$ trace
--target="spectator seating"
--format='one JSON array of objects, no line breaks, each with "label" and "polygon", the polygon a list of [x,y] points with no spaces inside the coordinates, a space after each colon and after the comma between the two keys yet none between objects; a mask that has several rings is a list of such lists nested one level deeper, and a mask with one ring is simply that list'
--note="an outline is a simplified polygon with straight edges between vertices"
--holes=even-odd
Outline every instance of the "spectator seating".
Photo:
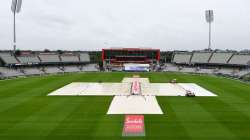
[{"label": "spectator seating", "polygon": [[0,67],[0,71],[2,75],[2,76],[7,77],[13,77],[22,76],[25,74],[23,73],[22,73],[20,69],[12,69],[4,67]]},{"label": "spectator seating", "polygon": [[237,65],[250,65],[250,54],[247,55],[243,54],[235,54],[235,56],[234,54],[228,63],[230,64]]},{"label": "spectator seating", "polygon": [[223,68],[219,70],[218,73],[221,74],[228,75],[232,75],[233,76],[235,72],[235,70],[231,68]]},{"label": "spectator seating", "polygon": [[88,53],[80,53],[80,61],[83,62],[90,62],[90,57]]},{"label": "spectator seating", "polygon": [[190,62],[191,56],[192,58],[192,53],[176,53],[175,55],[174,53],[173,62],[173,63],[182,64],[189,64]]},{"label": "spectator seating", "polygon": [[180,69],[180,72],[193,73],[195,73],[195,68],[193,67],[182,67],[184,68]]},{"label": "spectator seating", "polygon": [[172,62],[172,63],[179,64],[202,64],[219,65],[226,65],[245,66],[250,66],[250,54],[240,54],[232,52],[176,52],[173,57]]},{"label": "spectator seating", "polygon": [[81,71],[79,67],[75,66],[64,66],[64,72],[77,72]]},{"label": "spectator seating", "polygon": [[51,74],[60,73],[64,72],[64,71],[60,69],[56,66],[48,66],[50,67],[45,67],[45,73],[47,74]]},{"label": "spectator seating", "polygon": [[61,62],[59,58],[58,54],[39,54],[39,57],[42,63],[57,63]]},{"label": "spectator seating", "polygon": [[195,72],[202,74],[213,74],[215,71],[215,69],[211,68],[197,68],[197,71]]},{"label": "spectator seating", "polygon": [[1,53],[0,54],[0,58],[7,64],[15,64],[19,63],[17,59],[16,60],[15,56],[11,55],[11,53],[5,52]]},{"label": "spectator seating", "polygon": [[82,66],[81,70],[85,72],[94,72],[99,71],[99,70],[96,64],[90,64]]},{"label": "spectator seating", "polygon": [[64,62],[79,62],[79,57],[76,55],[61,55],[61,61]]},{"label": "spectator seating", "polygon": [[174,72],[179,70],[177,66],[173,64],[167,63],[164,69],[162,70],[165,71],[169,71]]},{"label": "spectator seating", "polygon": [[241,77],[245,75],[250,74],[250,69],[243,69],[245,70],[241,70],[236,74],[240,77]]},{"label": "spectator seating", "polygon": [[44,74],[44,72],[37,68],[25,68],[23,69],[26,75],[39,75]]},{"label": "spectator seating", "polygon": [[30,55],[28,56],[18,56],[17,58],[20,62],[21,63],[26,64],[33,63],[31,64],[40,63],[40,61],[38,57],[34,55]]},{"label": "spectator seating", "polygon": [[228,60],[230,59],[233,54],[234,53],[215,53],[217,52],[213,53],[213,54],[209,62],[209,63],[214,64],[227,64]]},{"label": "spectator seating", "polygon": [[10,54],[12,53],[8,52],[0,52],[0,58],[4,63],[5,64],[9,65],[12,64],[19,64],[17,65],[24,64],[40,64],[59,63],[79,63],[77,62],[85,63],[89,63],[90,61],[90,57],[88,53],[80,53],[79,55],[71,54],[64,54],[60,56],[58,54],[54,53],[41,53],[37,55],[27,55],[15,56]]},{"label": "spectator seating", "polygon": [[195,64],[200,63],[201,64],[208,63],[210,58],[212,54],[211,52],[194,52],[191,60],[191,64]]}]

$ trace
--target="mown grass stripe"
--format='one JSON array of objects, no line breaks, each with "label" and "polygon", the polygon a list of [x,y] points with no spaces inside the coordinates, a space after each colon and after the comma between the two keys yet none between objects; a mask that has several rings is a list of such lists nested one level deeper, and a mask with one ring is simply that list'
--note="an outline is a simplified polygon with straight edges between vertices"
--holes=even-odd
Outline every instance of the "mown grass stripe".
[{"label": "mown grass stripe", "polygon": [[191,138],[198,138],[202,139],[204,137],[208,137],[212,139],[218,139],[223,137],[230,138],[236,138],[234,134],[229,131],[224,125],[220,124],[218,120],[206,110],[201,106],[192,100],[191,98],[183,97],[184,98],[180,101],[182,102],[176,102],[177,98],[173,98],[172,100],[169,100],[173,109],[176,113],[178,119],[179,119]]},{"label": "mown grass stripe", "polygon": [[[214,98],[213,100],[213,104],[209,104],[205,102],[201,102],[203,101],[198,99],[193,99],[194,101],[195,102],[200,105],[204,109],[217,119],[219,123],[220,123],[225,126],[229,130],[239,138],[237,139],[243,138],[247,136],[250,137],[250,132],[249,134],[250,126],[250,117],[239,111],[235,108],[235,105],[226,103],[217,98]],[[244,136],[244,137],[241,136],[245,135]]]}]

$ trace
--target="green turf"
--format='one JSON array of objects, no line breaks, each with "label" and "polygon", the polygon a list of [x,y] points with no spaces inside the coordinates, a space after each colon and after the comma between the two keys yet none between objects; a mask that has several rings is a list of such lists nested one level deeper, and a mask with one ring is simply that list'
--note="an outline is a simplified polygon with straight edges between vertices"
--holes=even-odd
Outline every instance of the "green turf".
[{"label": "green turf", "polygon": [[229,140],[250,139],[250,85],[233,80],[212,76],[204,76],[174,73],[140,73],[141,77],[149,77],[151,82],[166,82],[174,78],[178,79],[178,82],[194,82],[210,90],[218,95],[218,97],[197,97],[193,98],[181,97],[157,97],[162,110],[167,114],[163,115],[145,115],[146,137],[125,138],[121,136],[124,116],[122,115],[105,115],[113,97],[51,97],[45,96],[50,92],[74,81],[96,81],[117,82],[121,81],[124,76],[131,76],[131,73],[84,73],[82,74],[71,74],[51,76],[24,78],[10,80],[0,81],[0,140],[38,140],[42,139],[57,140],[73,140],[77,139],[86,140],[111,140],[122,139],[173,140],[177,140],[181,139],[186,140]]}]

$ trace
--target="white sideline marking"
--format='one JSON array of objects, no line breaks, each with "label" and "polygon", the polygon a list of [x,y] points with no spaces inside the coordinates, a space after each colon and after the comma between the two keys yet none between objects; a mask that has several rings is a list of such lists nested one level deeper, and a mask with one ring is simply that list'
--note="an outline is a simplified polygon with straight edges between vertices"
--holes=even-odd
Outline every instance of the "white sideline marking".
[{"label": "white sideline marking", "polygon": [[157,101],[155,96],[142,96],[133,95],[129,96],[115,96],[112,101],[108,110],[107,114],[163,114],[163,113]]}]

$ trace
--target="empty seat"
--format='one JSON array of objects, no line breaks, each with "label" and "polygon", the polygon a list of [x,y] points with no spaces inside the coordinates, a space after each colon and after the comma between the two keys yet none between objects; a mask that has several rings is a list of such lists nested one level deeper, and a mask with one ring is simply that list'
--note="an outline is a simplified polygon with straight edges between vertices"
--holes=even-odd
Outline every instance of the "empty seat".
[{"label": "empty seat", "polygon": [[64,71],[67,72],[79,72],[81,70],[76,66],[64,66]]},{"label": "empty seat", "polygon": [[234,54],[229,62],[229,64],[240,65],[250,65],[250,55],[248,54],[249,55],[239,54],[235,54],[235,56]]},{"label": "empty seat", "polygon": [[41,60],[41,62],[46,63],[56,63],[61,62],[58,55],[56,54],[39,54],[39,56]]},{"label": "empty seat", "polygon": [[250,74],[250,69],[245,69],[241,70],[236,74],[241,77],[242,76],[249,74]]},{"label": "empty seat", "polygon": [[2,53],[0,53],[0,58],[7,64],[15,64],[19,63],[17,59],[16,60],[15,56],[11,55],[11,53],[6,53],[8,52],[4,53],[6,52]]},{"label": "empty seat", "polygon": [[22,75],[24,75],[21,71],[20,69],[12,69],[4,67],[0,67],[0,71],[2,75],[2,76],[7,77],[24,76]]},{"label": "empty seat", "polygon": [[96,65],[97,64],[90,64],[86,65],[81,68],[83,72],[84,71],[88,72],[89,70],[89,72],[94,71],[92,72],[98,71],[99,71],[99,70]]},{"label": "empty seat", "polygon": [[210,74],[214,73],[215,69],[203,68],[199,68],[197,71],[197,73]]},{"label": "empty seat", "polygon": [[163,69],[163,71],[178,71],[178,67],[174,64],[169,63],[165,64],[165,65]]},{"label": "empty seat", "polygon": [[17,57],[21,64],[22,63],[40,63],[40,61],[38,57],[36,56],[19,56]]},{"label": "empty seat", "polygon": [[218,73],[228,75],[233,75],[234,73],[234,69],[228,68],[223,68],[219,70]]},{"label": "empty seat", "polygon": [[24,71],[26,75],[39,75],[44,73],[39,69],[37,68],[25,68]]},{"label": "empty seat", "polygon": [[57,67],[45,67],[45,72],[49,74],[60,73],[64,72],[63,71]]},{"label": "empty seat", "polygon": [[213,53],[213,54],[209,62],[209,63],[214,64],[227,64],[228,60],[230,59],[233,54],[234,53]]},{"label": "empty seat", "polygon": [[62,62],[79,62],[79,57],[76,55],[61,55],[61,58]]},{"label": "empty seat", "polygon": [[80,53],[80,61],[83,62],[90,62],[90,57],[88,53]]},{"label": "empty seat", "polygon": [[181,54],[176,53],[174,56],[174,57],[172,61],[172,62],[182,64],[189,64],[190,63],[190,59],[192,55],[193,54],[187,53],[179,53]]},{"label": "empty seat", "polygon": [[180,70],[181,72],[194,73],[195,72],[195,68],[189,67],[185,67]]},{"label": "empty seat", "polygon": [[194,63],[192,64],[197,63],[208,63],[210,57],[212,53],[210,52],[194,52],[193,56],[192,57],[191,63]]}]

